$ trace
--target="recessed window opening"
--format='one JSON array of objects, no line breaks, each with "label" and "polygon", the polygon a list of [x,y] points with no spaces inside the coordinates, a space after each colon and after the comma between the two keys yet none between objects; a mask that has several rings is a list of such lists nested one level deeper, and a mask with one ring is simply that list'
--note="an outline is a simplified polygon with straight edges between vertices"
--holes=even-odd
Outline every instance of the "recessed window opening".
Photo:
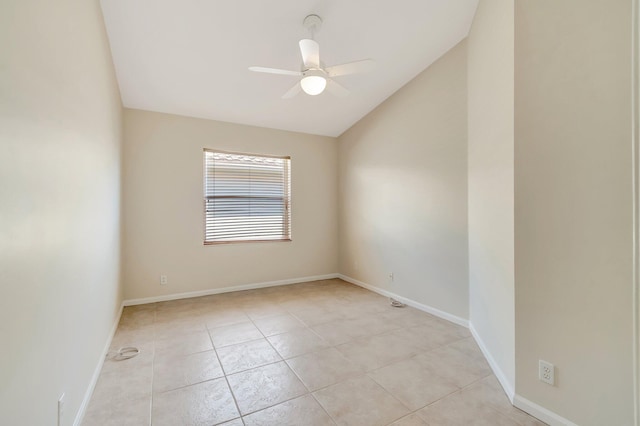
[{"label": "recessed window opening", "polygon": [[204,195],[205,227],[204,244],[265,241],[291,241],[291,198],[290,157],[282,157],[226,152],[204,149]]}]

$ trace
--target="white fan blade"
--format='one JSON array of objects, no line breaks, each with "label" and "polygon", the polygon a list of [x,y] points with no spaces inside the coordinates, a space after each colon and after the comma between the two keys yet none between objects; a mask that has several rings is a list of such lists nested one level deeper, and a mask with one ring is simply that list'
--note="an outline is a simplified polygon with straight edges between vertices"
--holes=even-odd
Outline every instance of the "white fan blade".
[{"label": "white fan blade", "polygon": [[285,75],[297,76],[301,76],[302,74],[301,72],[297,71],[293,71],[280,69],[261,67],[251,66],[253,67],[249,67],[249,70],[256,72]]},{"label": "white fan blade", "polygon": [[358,73],[364,73],[372,70],[376,62],[371,59],[366,59],[343,64],[329,67],[324,70],[332,77]]},{"label": "white fan blade", "polygon": [[318,69],[320,68],[319,51],[319,45],[316,41],[309,39],[302,39],[299,43],[300,48],[303,61],[305,68],[313,68]]},{"label": "white fan blade", "polygon": [[337,97],[345,97],[349,95],[350,91],[340,84],[336,82],[333,80],[329,79],[327,83],[327,90]]},{"label": "white fan blade", "polygon": [[283,99],[287,99],[292,98],[298,94],[301,90],[301,86],[299,82],[298,82],[282,96]]}]

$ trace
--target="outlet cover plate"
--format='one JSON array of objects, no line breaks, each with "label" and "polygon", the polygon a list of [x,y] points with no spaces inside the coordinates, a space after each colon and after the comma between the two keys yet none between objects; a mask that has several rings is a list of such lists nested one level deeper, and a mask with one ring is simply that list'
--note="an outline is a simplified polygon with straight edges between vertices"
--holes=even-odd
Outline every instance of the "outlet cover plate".
[{"label": "outlet cover plate", "polygon": [[555,369],[554,365],[550,363],[543,360],[539,360],[539,380],[550,385],[555,385]]}]

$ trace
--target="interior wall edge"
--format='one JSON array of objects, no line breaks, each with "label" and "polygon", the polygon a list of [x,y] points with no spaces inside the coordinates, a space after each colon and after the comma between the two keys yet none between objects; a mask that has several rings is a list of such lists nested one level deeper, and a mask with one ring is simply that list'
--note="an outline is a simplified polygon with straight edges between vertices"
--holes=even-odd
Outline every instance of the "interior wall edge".
[{"label": "interior wall edge", "polygon": [[473,322],[469,321],[469,329],[484,356],[511,403],[514,404],[515,388],[514,384],[510,381],[505,373],[504,373],[484,342],[482,338],[474,326]]},{"label": "interior wall edge", "polygon": [[174,300],[191,298],[232,292],[250,290],[278,286],[287,285],[338,278],[338,273],[310,276],[280,280],[223,287],[197,291],[177,293],[143,298],[129,299],[123,301],[123,306],[130,306]]},{"label": "interior wall edge", "polygon": [[632,73],[631,77],[632,89],[632,173],[633,201],[632,205],[633,221],[633,310],[634,321],[633,328],[633,356],[634,400],[634,423],[640,426],[640,290],[639,267],[639,226],[640,222],[639,213],[639,164],[638,153],[639,145],[640,103],[639,66],[640,44],[640,32],[639,27],[640,23],[639,4],[638,0],[632,0],[632,48],[631,57]]},{"label": "interior wall edge", "polygon": [[384,296],[393,298],[409,306],[462,326],[469,329],[469,320],[449,313],[428,305],[426,305],[408,298],[366,283],[343,274],[338,274],[338,278]]},{"label": "interior wall edge", "polygon": [[122,302],[119,309],[100,357],[99,358],[95,369],[88,387],[86,391],[80,407],[76,414],[73,424],[75,426],[81,426],[85,414],[94,391],[111,344],[116,332],[123,312],[124,302]]}]

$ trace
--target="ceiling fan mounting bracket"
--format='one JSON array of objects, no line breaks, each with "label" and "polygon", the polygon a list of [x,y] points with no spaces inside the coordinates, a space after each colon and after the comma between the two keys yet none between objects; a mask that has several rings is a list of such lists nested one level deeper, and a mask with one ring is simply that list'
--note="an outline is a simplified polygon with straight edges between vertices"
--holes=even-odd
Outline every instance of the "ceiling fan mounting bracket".
[{"label": "ceiling fan mounting bracket", "polygon": [[311,15],[306,16],[303,21],[303,26],[309,31],[313,34],[317,33],[321,28],[322,24],[322,20],[319,16],[314,14],[309,14]]}]

